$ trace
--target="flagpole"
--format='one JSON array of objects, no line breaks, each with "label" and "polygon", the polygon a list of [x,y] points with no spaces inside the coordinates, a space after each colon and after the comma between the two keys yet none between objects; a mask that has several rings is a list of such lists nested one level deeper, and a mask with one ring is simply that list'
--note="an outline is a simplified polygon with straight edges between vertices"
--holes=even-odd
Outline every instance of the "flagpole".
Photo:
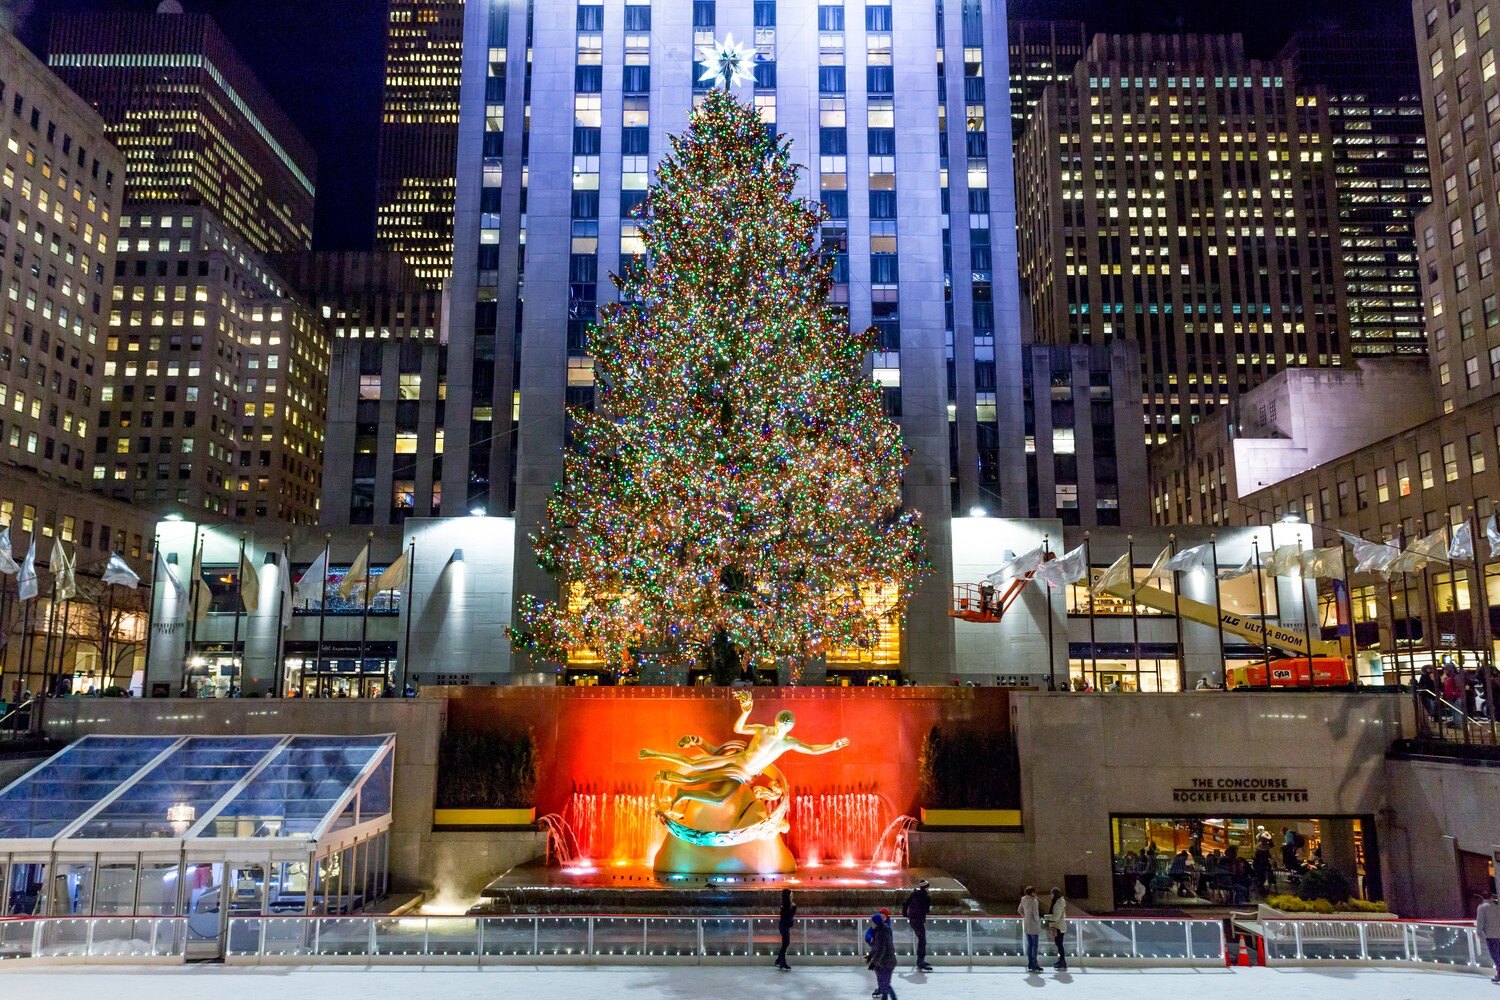
[{"label": "flagpole", "polygon": [[[59,634],[58,647],[58,676],[62,676],[65,665],[65,649],[71,617],[71,606],[73,602],[71,598],[64,602],[62,628]],[[102,677],[100,692],[102,695]]]},{"label": "flagpole", "polygon": [[[1050,583],[1043,579],[1042,583],[1045,602],[1045,610],[1047,625],[1048,676],[1048,691],[1056,691],[1054,642]],[[1044,534],[1043,539],[1043,563],[1046,563],[1046,556],[1050,551],[1049,537]]]},{"label": "flagpole", "polygon": [[182,667],[179,693],[188,686],[188,672],[196,645],[199,595],[202,572],[201,561],[201,543],[200,539],[201,525],[195,525],[192,559],[190,565],[190,574],[194,578],[189,581],[189,603],[190,621],[188,627],[188,637]]},{"label": "flagpole", "polygon": [[[42,686],[44,697],[43,705],[51,693],[50,687],[52,683],[51,654],[53,643],[53,633],[57,618],[58,573],[56,566],[50,565],[51,560],[49,555],[49,569],[52,573],[52,590],[45,622],[46,634],[43,663]],[[54,551],[61,542],[54,541]]]},{"label": "flagpole", "polygon": [[1220,678],[1227,690],[1227,660],[1223,624],[1221,585],[1219,574],[1216,537],[1216,533],[1210,535],[1210,541],[1213,571],[1214,592],[1216,612],[1219,618],[1217,632],[1220,660]]},{"label": "flagpole", "polygon": [[[1185,672],[1185,655],[1182,620],[1180,612],[1180,595],[1181,575],[1180,570],[1173,570],[1173,598],[1176,633],[1176,649],[1179,690],[1184,690]],[[1173,559],[1177,556],[1176,533],[1169,533],[1169,542]]]},{"label": "flagpole", "polygon": [[1267,690],[1271,690],[1271,658],[1268,634],[1268,622],[1265,599],[1264,580],[1258,542],[1258,537],[1252,537],[1252,544],[1253,554],[1256,570],[1256,578],[1258,601],[1262,630],[1262,640],[1266,674],[1266,684]]},{"label": "flagpole", "polygon": [[[9,656],[10,648],[8,613],[8,579],[6,574],[0,574],[0,627],[4,632],[3,645],[0,645],[0,679],[6,675],[6,662]],[[4,698],[4,692],[0,690],[0,698]]]},{"label": "flagpole", "polygon": [[1357,628],[1352,595],[1353,583],[1348,561],[1348,547],[1340,535],[1340,552],[1344,578],[1345,604],[1348,616],[1350,635],[1350,664],[1352,680],[1357,684],[1358,676],[1357,660],[1358,656]]},{"label": "flagpole", "polygon": [[[113,603],[113,584],[105,583],[105,601],[101,644],[104,663],[112,686],[115,679],[114,663],[111,646]],[[128,687],[128,683],[120,687]]]},{"label": "flagpole", "polygon": [[143,684],[142,697],[149,697],[151,648],[156,604],[158,573],[157,566],[161,558],[159,530],[153,534],[151,553],[151,579],[149,601],[146,617],[146,629],[145,654],[143,669]]},{"label": "flagpole", "polygon": [[[22,679],[23,690],[29,689],[31,640],[29,632],[31,609],[33,599],[27,600],[22,600],[23,606],[22,638],[23,642],[19,658],[19,666]],[[34,698],[38,692],[33,692]],[[19,584],[18,586],[18,600],[19,598]]]},{"label": "flagpole", "polygon": [[409,557],[407,570],[407,583],[405,587],[406,618],[405,631],[400,669],[400,686],[397,697],[404,697],[409,673],[408,667],[410,654],[411,630],[412,617],[414,610],[413,603],[415,575],[415,534],[409,543]]},{"label": "flagpole", "polygon": [[1395,622],[1394,589],[1391,579],[1387,573],[1385,580],[1385,584],[1387,591],[1387,602],[1390,609],[1391,627],[1391,658],[1395,673],[1396,685],[1398,689],[1402,686],[1402,676],[1400,658],[1396,643]]},{"label": "flagpole", "polygon": [[[1307,646],[1306,651],[1306,660],[1308,668],[1310,690],[1316,687],[1314,675],[1313,656],[1313,641],[1311,627],[1311,609],[1309,605],[1307,581],[1304,573],[1300,568],[1302,552],[1303,552],[1301,538],[1298,538],[1299,572],[1297,579],[1302,600],[1304,615],[1304,633]],[[1317,579],[1315,575],[1313,582],[1314,594],[1316,598]]]},{"label": "flagpole", "polygon": [[1133,551],[1133,535],[1127,535],[1127,547],[1128,557],[1131,613],[1133,630],[1133,654],[1135,674],[1138,688],[1141,667],[1140,658],[1139,614],[1135,595],[1136,583],[1134,575],[1135,565]]},{"label": "flagpole", "polygon": [[361,686],[364,674],[367,645],[367,636],[370,595],[370,563],[371,549],[373,542],[373,530],[368,535],[365,553],[364,570],[364,578],[360,583],[363,599],[359,658],[356,675]]},{"label": "flagpole", "polygon": [[1091,665],[1091,683],[1097,683],[1097,651],[1095,595],[1093,591],[1093,565],[1091,555],[1091,540],[1089,532],[1085,532],[1084,537],[1086,573],[1088,584],[1090,653]]},{"label": "flagpole", "polygon": [[1475,571],[1476,611],[1479,615],[1479,630],[1478,641],[1482,644],[1479,670],[1483,677],[1484,683],[1486,714],[1489,723],[1491,744],[1496,743],[1496,715],[1494,697],[1493,639],[1490,634],[1491,629],[1489,604],[1487,591],[1486,560],[1481,554],[1481,532],[1477,509],[1471,505],[1470,512],[1472,522],[1471,533],[1472,554]]},{"label": "flagpole", "polygon": [[319,594],[319,621],[315,671],[314,675],[315,691],[321,695],[324,642],[326,617],[327,587],[331,538],[331,532],[325,532],[325,545],[323,556]]},{"label": "flagpole", "polygon": [[[1438,610],[1435,604],[1431,581],[1430,566],[1431,560],[1424,557],[1424,564],[1421,572],[1425,606],[1429,620],[1428,625],[1431,630],[1431,635],[1426,637],[1429,651],[1430,661],[1436,666],[1441,662],[1438,653],[1438,644],[1441,638],[1441,633],[1438,621]],[[1449,567],[1451,579],[1452,566],[1450,562]]]},{"label": "flagpole", "polygon": [[286,632],[288,625],[285,605],[291,582],[290,535],[284,535],[283,540],[283,565],[277,567],[282,575],[277,580],[278,600],[276,622],[277,636],[275,658],[272,673],[273,690],[271,696],[279,698],[285,670],[285,646]]},{"label": "flagpole", "polygon": [[246,533],[242,531],[239,544],[239,557],[236,569],[236,575],[239,585],[239,599],[236,603],[231,648],[231,668],[232,674],[231,689],[240,686],[243,679],[242,660],[239,650],[241,620],[245,602],[244,598]]}]

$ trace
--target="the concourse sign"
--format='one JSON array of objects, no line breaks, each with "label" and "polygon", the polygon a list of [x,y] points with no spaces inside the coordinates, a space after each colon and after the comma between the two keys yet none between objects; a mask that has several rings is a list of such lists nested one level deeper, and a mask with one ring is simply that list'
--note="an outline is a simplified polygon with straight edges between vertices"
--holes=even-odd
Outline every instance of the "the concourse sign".
[{"label": "the concourse sign", "polygon": [[1288,779],[1262,776],[1234,776],[1230,777],[1191,777],[1186,787],[1173,788],[1173,803],[1207,805],[1281,805],[1308,802],[1308,790],[1304,787],[1293,787]]}]

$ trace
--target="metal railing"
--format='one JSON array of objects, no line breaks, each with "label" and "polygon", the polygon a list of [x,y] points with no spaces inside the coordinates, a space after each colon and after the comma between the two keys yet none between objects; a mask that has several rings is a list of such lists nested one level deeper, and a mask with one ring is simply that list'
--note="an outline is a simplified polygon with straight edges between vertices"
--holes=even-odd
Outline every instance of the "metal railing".
[{"label": "metal railing", "polygon": [[[36,699],[33,697],[10,707],[6,712],[0,714],[0,740],[16,740],[31,736]],[[25,727],[20,726],[24,719]]]},{"label": "metal railing", "polygon": [[185,960],[187,935],[187,918],[160,916],[17,918],[0,918],[0,961],[24,959],[69,964],[143,964],[180,963]]},{"label": "metal railing", "polygon": [[1345,920],[1294,919],[1260,921],[1268,966],[1343,964],[1348,965],[1385,965],[1455,969],[1493,974],[1494,967],[1484,943],[1479,938],[1473,923],[1388,920]]},{"label": "metal railing", "polygon": [[[772,958],[780,944],[775,916],[670,916],[510,915],[489,917],[231,917],[224,960],[229,964],[349,963],[354,964],[450,963],[459,964],[739,964]],[[1071,919],[1066,940],[1070,965],[1221,966],[1226,962],[1222,922],[1216,919]],[[953,965],[1023,965],[1025,946],[1019,919],[987,917],[934,917],[927,920],[928,957]],[[845,964],[861,960],[867,951],[863,938],[866,922],[857,917],[805,917],[796,921],[788,955],[805,964]],[[896,941],[900,955],[914,956],[914,941],[907,928],[898,923]],[[1043,942],[1043,953],[1052,954],[1051,941]]]},{"label": "metal railing", "polygon": [[1494,719],[1485,716],[1468,714],[1463,708],[1430,691],[1419,690],[1416,695],[1418,733],[1422,738],[1453,743],[1487,746],[1500,745],[1500,728]]}]

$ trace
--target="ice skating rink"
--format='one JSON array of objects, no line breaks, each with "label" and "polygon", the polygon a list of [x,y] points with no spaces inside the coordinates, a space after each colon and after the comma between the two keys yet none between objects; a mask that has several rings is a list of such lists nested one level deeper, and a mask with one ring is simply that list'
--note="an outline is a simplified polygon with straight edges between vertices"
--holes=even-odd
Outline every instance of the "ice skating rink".
[{"label": "ice skating rink", "polygon": [[[460,970],[451,967],[366,969],[351,967],[228,968],[216,966],[67,969],[0,967],[0,995],[17,1000],[306,1000],[388,1000],[405,996],[425,1000],[494,1000],[498,997],[528,1000],[687,1000],[757,996],[795,1000],[869,997],[874,978],[858,970],[808,968],[786,973],[750,967],[557,968],[514,967]],[[1072,997],[1084,1000],[1263,1000],[1289,998],[1316,1000],[1432,1000],[1500,999],[1500,987],[1477,975],[1336,968],[1286,971],[1255,968],[1236,970],[1102,970],[1030,976],[1016,969],[938,971],[927,975],[901,970],[894,984],[901,999],[994,1000],[998,997]]]}]

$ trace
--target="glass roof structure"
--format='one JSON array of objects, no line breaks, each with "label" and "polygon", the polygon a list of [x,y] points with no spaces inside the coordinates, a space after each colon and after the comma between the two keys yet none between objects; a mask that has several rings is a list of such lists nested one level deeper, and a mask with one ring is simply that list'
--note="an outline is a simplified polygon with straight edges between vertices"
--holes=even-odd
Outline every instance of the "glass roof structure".
[{"label": "glass roof structure", "polygon": [[372,831],[390,826],[394,736],[274,736],[84,737],[0,791],[0,851],[44,850],[52,853],[134,850],[150,852],[256,846],[258,853],[306,853],[331,834],[346,836],[357,828]]}]

